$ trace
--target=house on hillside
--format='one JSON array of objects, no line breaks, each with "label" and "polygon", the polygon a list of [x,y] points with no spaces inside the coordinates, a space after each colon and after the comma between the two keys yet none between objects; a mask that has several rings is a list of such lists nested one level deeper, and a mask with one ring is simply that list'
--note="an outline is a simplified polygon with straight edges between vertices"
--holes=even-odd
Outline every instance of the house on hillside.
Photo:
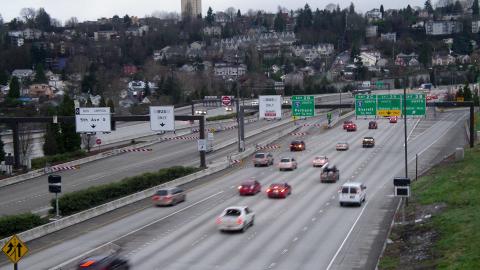
[{"label": "house on hillside", "polygon": [[31,69],[17,69],[12,72],[12,77],[17,77],[18,80],[22,82],[22,81],[26,80],[33,79],[35,75],[35,72]]},{"label": "house on hillside", "polygon": [[383,15],[379,8],[377,10],[376,8],[371,10],[365,13],[365,17],[370,21],[372,21],[381,20],[383,17]]},{"label": "house on hillside", "polygon": [[411,60],[414,59],[418,61],[418,55],[415,53],[407,54],[401,53],[397,55],[395,61],[395,65],[406,67],[411,65],[409,64],[413,64],[417,62]]},{"label": "house on hillside", "polygon": [[54,97],[54,93],[53,89],[54,88],[49,85],[45,84],[31,84],[28,91],[28,95],[31,97],[46,97],[49,99]]},{"label": "house on hillside", "polygon": [[441,53],[437,53],[439,54],[435,54],[432,58],[432,65],[437,66],[445,66],[452,65],[456,63],[456,58],[453,56],[449,54]]}]

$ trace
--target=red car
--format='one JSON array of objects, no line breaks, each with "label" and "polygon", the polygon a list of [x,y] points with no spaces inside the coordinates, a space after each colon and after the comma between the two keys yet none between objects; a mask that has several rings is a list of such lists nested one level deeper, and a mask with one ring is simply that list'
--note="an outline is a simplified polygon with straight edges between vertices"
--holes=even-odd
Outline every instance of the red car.
[{"label": "red car", "polygon": [[275,184],[271,184],[269,188],[266,191],[269,198],[285,198],[289,195],[291,194],[292,190],[291,186],[286,183],[282,184],[274,183]]},{"label": "red car", "polygon": [[344,120],[343,129],[346,130],[349,124],[353,124],[354,123],[350,120],[346,120],[345,122]]},{"label": "red car", "polygon": [[356,123],[355,125],[352,121],[352,123],[349,123],[346,127],[347,132],[354,131],[358,130],[357,129]]},{"label": "red car", "polygon": [[261,185],[258,181],[254,180],[250,180],[240,183],[242,184],[238,186],[239,194],[241,196],[250,195],[254,195],[257,193],[261,192]]},{"label": "red car", "polygon": [[397,123],[398,117],[396,116],[392,116],[389,118],[389,122],[392,123]]}]

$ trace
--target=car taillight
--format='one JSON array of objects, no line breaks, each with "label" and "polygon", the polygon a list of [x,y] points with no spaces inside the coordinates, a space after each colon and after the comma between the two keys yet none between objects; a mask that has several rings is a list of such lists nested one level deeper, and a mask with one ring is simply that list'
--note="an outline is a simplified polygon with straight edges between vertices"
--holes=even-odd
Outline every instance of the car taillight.
[{"label": "car taillight", "polygon": [[153,200],[155,201],[160,200],[160,196],[153,196],[152,199]]},{"label": "car taillight", "polygon": [[281,191],[282,193],[285,192],[285,189],[282,189]]},{"label": "car taillight", "polygon": [[238,186],[239,191],[241,188],[242,190],[242,186]]},{"label": "car taillight", "polygon": [[269,187],[266,191],[266,192],[270,192],[271,190]]},{"label": "car taillight", "polygon": [[242,218],[239,217],[239,219],[238,217],[236,223],[240,225],[241,224],[243,224],[243,222]]},{"label": "car taillight", "polygon": [[216,220],[216,224],[221,224],[222,222],[221,218],[219,216]]},{"label": "car taillight", "polygon": [[96,261],[90,260],[80,265],[81,268],[87,268],[96,263],[94,262]]}]

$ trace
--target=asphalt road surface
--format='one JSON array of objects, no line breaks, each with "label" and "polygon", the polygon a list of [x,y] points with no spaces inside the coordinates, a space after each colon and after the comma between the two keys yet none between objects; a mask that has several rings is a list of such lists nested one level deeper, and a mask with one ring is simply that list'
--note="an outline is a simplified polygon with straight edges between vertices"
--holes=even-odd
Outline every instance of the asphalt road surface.
[{"label": "asphalt road surface", "polygon": [[[72,234],[64,234],[62,238],[49,242],[47,237],[38,241],[48,244],[33,250],[21,263],[20,267],[27,269],[48,269],[100,246],[111,242],[121,247],[121,254],[129,259],[134,269],[193,269],[197,270],[226,269],[374,269],[379,254],[397,201],[392,196],[392,180],[394,176],[402,176],[404,170],[403,121],[393,125],[381,118],[378,130],[367,130],[368,120],[355,120],[360,130],[348,133],[340,126],[324,133],[309,126],[301,129],[310,133],[305,137],[307,151],[292,153],[287,150],[292,137],[287,137],[277,142],[282,146],[274,155],[276,162],[282,156],[295,156],[299,162],[299,167],[296,171],[280,172],[274,167],[254,168],[249,161],[235,170],[189,189],[186,202],[172,207],[151,207],[147,201],[133,212],[120,214],[98,223],[92,227],[80,224]],[[461,136],[465,133],[461,128],[466,115],[464,111],[441,114],[426,130],[416,133],[412,128],[419,125],[419,120],[408,119],[409,134],[416,134],[409,144],[409,160],[420,152],[428,152],[432,147],[452,145],[447,139]],[[244,233],[221,233],[216,229],[215,220],[224,208],[234,205],[247,205],[256,213],[255,224]],[[293,188],[293,194],[285,199],[268,199],[264,192],[250,197],[238,197],[236,187],[241,181],[252,177],[261,182],[263,191],[273,182],[288,182]],[[341,183],[349,181],[361,181],[367,186],[367,202],[360,207],[340,207],[337,200],[337,191]],[[327,155],[340,170],[341,178],[338,184],[320,184],[319,179],[320,168],[312,168],[312,159],[318,155]],[[377,142],[374,148],[366,149],[361,148],[361,139],[365,136],[373,136]],[[338,140],[350,142],[350,150],[343,152],[335,152],[335,144]]]}]

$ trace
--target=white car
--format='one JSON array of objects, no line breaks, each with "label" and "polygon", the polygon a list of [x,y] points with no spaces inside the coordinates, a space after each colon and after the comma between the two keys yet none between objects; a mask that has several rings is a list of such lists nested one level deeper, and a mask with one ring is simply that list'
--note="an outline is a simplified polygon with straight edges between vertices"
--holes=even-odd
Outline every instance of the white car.
[{"label": "white car", "polygon": [[336,144],[336,150],[339,151],[345,151],[349,149],[349,145],[348,142],[340,142]]},{"label": "white car", "polygon": [[231,106],[227,106],[226,108],[225,106],[225,111],[229,112],[233,111],[233,108]]},{"label": "white car", "polygon": [[296,160],[292,157],[287,157],[289,158],[281,158],[280,163],[279,161],[278,167],[280,171],[285,170],[292,170],[297,169],[298,164],[297,164]]},{"label": "white car", "polygon": [[314,158],[313,163],[313,167],[322,167],[327,164],[328,164],[328,157],[326,156],[318,156]]},{"label": "white car", "polygon": [[244,232],[249,226],[253,226],[254,224],[255,213],[250,210],[247,206],[234,206],[226,208],[222,213],[217,218],[216,223],[220,231],[240,231]]},{"label": "white car", "polygon": [[366,189],[367,187],[361,183],[357,182],[348,182],[344,184],[343,184],[339,190],[339,200],[340,206],[343,206],[349,204],[357,204],[355,205],[361,206],[364,201],[365,203],[366,199]]}]

